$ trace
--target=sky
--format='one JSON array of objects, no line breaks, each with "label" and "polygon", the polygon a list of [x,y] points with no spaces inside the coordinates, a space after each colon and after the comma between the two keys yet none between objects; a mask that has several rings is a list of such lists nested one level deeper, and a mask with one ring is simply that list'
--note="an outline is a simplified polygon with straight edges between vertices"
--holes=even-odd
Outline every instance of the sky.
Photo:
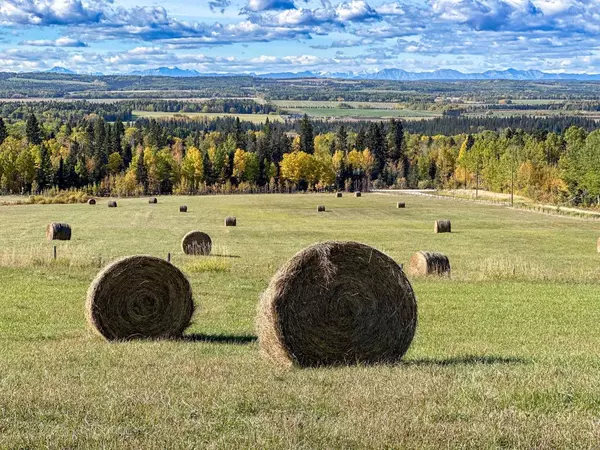
[{"label": "sky", "polygon": [[318,71],[323,72],[372,72],[388,68],[397,68],[409,71],[430,71],[438,69],[454,69],[466,72],[479,72],[511,68],[576,73],[600,73],[600,0],[216,0],[172,0],[159,2],[151,0],[0,0],[0,71],[40,71],[59,66],[81,73],[122,73],[159,67],[178,67],[206,73],[249,73]]}]

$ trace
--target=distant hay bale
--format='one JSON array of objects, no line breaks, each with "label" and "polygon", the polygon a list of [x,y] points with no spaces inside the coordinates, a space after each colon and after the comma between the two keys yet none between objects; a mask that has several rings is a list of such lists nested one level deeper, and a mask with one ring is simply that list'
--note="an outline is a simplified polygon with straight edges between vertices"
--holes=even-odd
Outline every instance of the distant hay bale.
[{"label": "distant hay bale", "polygon": [[186,205],[182,205],[181,207],[180,205],[179,211],[182,213],[187,213],[188,209]]},{"label": "distant hay bale", "polygon": [[318,205],[317,207],[317,211],[320,212],[325,212],[326,210],[326,209],[325,205]]},{"label": "distant hay bale", "polygon": [[361,197],[361,195],[362,195],[360,191],[358,191],[354,193],[355,197]]},{"label": "distant hay bale", "polygon": [[399,361],[411,345],[417,323],[417,308],[416,299],[410,283],[399,265],[388,256],[369,246],[354,242],[339,242],[331,241],[313,245],[299,252],[280,268],[261,297],[256,324],[261,351],[274,362],[286,366],[296,365],[306,367],[360,363],[389,363]]},{"label": "distant hay bale", "polygon": [[90,198],[87,203],[89,204],[87,205],[96,205],[96,200],[94,198]]},{"label": "distant hay bale", "polygon": [[434,226],[434,232],[437,233],[450,233],[451,231],[451,224],[450,220],[436,220]]},{"label": "distant hay bale", "polygon": [[157,198],[155,197],[153,197],[149,199],[149,203],[152,204],[157,204],[158,202]]},{"label": "distant hay bale", "polygon": [[191,231],[185,235],[182,241],[182,249],[185,254],[190,255],[208,255],[211,253],[212,245],[212,241],[208,234],[198,231]]},{"label": "distant hay bale", "polygon": [[444,275],[450,275],[451,272],[451,268],[449,260],[447,256],[443,254],[435,252],[420,251],[412,255],[409,264],[409,273],[411,276]]},{"label": "distant hay bale", "polygon": [[342,192],[337,192],[336,195],[337,198],[342,198],[343,195]]},{"label": "distant hay bale", "polygon": [[397,208],[405,208],[406,206],[405,202],[398,202],[397,204]]},{"label": "distant hay bale", "polygon": [[182,272],[170,263],[162,259],[148,256],[131,256],[119,260],[104,268],[92,283],[88,291],[86,303],[86,317],[89,323],[97,332],[108,340],[151,339],[179,337],[189,325],[194,311],[194,305],[190,283]]},{"label": "distant hay bale", "polygon": [[225,218],[225,226],[227,227],[231,226],[235,227],[236,225],[236,217],[230,216],[229,216]]},{"label": "distant hay bale", "polygon": [[117,202],[115,201],[109,201],[108,203],[108,207],[111,208],[116,208],[117,206]]},{"label": "distant hay bale", "polygon": [[46,228],[46,238],[49,240],[70,240],[72,232],[70,225],[63,223],[51,222],[53,223],[48,224]]}]

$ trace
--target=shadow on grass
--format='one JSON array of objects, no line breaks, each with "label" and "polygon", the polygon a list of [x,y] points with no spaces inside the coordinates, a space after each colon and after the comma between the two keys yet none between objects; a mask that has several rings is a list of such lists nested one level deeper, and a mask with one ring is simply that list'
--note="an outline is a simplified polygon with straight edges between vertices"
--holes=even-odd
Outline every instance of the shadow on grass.
[{"label": "shadow on grass", "polygon": [[210,256],[222,258],[241,258],[241,256],[237,255],[233,255],[215,254],[211,254]]},{"label": "shadow on grass", "polygon": [[257,341],[257,337],[250,335],[213,335],[197,333],[197,334],[184,335],[182,338],[183,341],[194,342],[220,343],[225,344],[245,345],[250,344]]},{"label": "shadow on grass", "polygon": [[522,358],[494,356],[490,355],[490,356],[467,355],[465,356],[461,356],[446,358],[426,358],[407,360],[403,361],[403,365],[412,366],[438,366],[442,367],[447,366],[470,365],[484,365],[507,364],[525,364],[530,362]]}]

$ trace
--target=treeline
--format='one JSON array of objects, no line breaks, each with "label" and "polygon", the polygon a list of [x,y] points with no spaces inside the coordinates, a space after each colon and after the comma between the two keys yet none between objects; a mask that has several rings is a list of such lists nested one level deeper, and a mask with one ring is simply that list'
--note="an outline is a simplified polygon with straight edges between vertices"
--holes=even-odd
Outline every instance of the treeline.
[{"label": "treeline", "polygon": [[500,132],[488,130],[482,132],[432,136],[408,131],[402,121],[371,122],[360,125],[339,123],[334,131],[318,132],[314,122],[305,116],[297,125],[297,131],[290,131],[290,123],[270,123],[255,125],[229,119],[216,126],[204,121],[205,129],[188,129],[180,125],[199,122],[173,120],[166,123],[150,120],[128,125],[120,121],[111,124],[96,116],[73,124],[68,122],[56,127],[47,123],[41,124],[35,115],[30,115],[24,125],[7,127],[0,120],[0,190],[4,193],[29,193],[47,190],[77,188],[96,195],[127,195],[248,191],[267,187],[272,191],[324,189],[364,189],[373,184],[377,187],[418,188],[479,187],[506,193],[513,185],[516,192],[542,201],[589,205],[600,204],[600,130],[589,132],[582,127],[572,126],[560,133],[544,131],[527,132],[521,129],[506,128]]},{"label": "treeline", "polygon": [[41,121],[45,122],[49,121],[74,122],[80,121],[90,115],[97,115],[106,121],[113,122],[119,120],[124,122],[133,120],[131,105],[123,104],[118,102],[112,103],[95,103],[83,101],[51,101],[29,102],[22,101],[0,102],[0,116],[7,119],[12,122],[17,121],[24,120],[34,111],[39,116]]},{"label": "treeline", "polygon": [[211,100],[193,102],[187,101],[163,100],[158,100],[148,101],[144,100],[132,101],[124,101],[123,107],[134,110],[151,111],[155,112],[192,113],[216,113],[239,114],[267,114],[276,113],[278,110],[276,106],[268,103],[259,103],[250,99],[209,99]]}]

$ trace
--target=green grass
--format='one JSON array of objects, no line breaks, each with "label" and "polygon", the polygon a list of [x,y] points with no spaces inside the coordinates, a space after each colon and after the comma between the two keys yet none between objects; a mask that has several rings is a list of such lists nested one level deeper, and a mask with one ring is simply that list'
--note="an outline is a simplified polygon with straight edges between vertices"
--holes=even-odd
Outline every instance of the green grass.
[{"label": "green grass", "polygon": [[[360,198],[325,195],[266,195],[191,197],[159,197],[158,205],[149,205],[146,199],[120,199],[118,209],[107,209],[105,199],[96,204],[0,206],[0,448],[418,448],[597,448],[600,407],[600,333],[598,223],[460,201],[403,196],[407,209],[395,209],[399,196],[367,194]],[[418,332],[404,363],[394,366],[283,370],[262,359],[252,339],[257,298],[279,265],[305,246],[326,239],[351,239],[371,244],[404,264],[415,250],[437,250],[449,255],[453,269],[452,279],[412,280],[419,306]],[[198,306],[188,341],[107,343],[87,330],[82,309],[87,288],[101,266],[120,255],[149,254],[164,257],[171,251],[174,264],[189,274]],[[179,247],[182,236],[194,228],[205,231],[212,237],[215,257],[183,257]],[[44,227],[50,221],[65,221],[73,226],[73,241],[57,242],[59,261],[52,262],[52,243],[44,241]],[[453,234],[433,234],[435,218],[451,218]],[[237,215],[238,227],[224,227],[222,221],[226,215]],[[316,213],[317,204],[327,205],[328,213]],[[188,204],[188,214],[178,213],[179,204]]]},{"label": "green grass", "polygon": [[365,119],[374,118],[382,119],[391,118],[421,119],[426,118],[440,117],[441,114],[429,111],[419,110],[391,109],[373,109],[367,108],[363,109],[357,108],[353,109],[335,108],[321,108],[312,107],[308,108],[286,108],[286,112],[297,114],[306,114],[312,117],[334,117],[365,118]]},{"label": "green grass", "polygon": [[282,119],[279,115],[259,114],[239,114],[217,113],[196,113],[180,112],[176,113],[166,112],[157,112],[141,111],[133,111],[134,120],[138,118],[152,118],[156,119],[178,117],[201,118],[208,118],[227,117],[240,118],[240,120],[256,123],[264,123],[267,118],[271,121],[282,121]]}]

